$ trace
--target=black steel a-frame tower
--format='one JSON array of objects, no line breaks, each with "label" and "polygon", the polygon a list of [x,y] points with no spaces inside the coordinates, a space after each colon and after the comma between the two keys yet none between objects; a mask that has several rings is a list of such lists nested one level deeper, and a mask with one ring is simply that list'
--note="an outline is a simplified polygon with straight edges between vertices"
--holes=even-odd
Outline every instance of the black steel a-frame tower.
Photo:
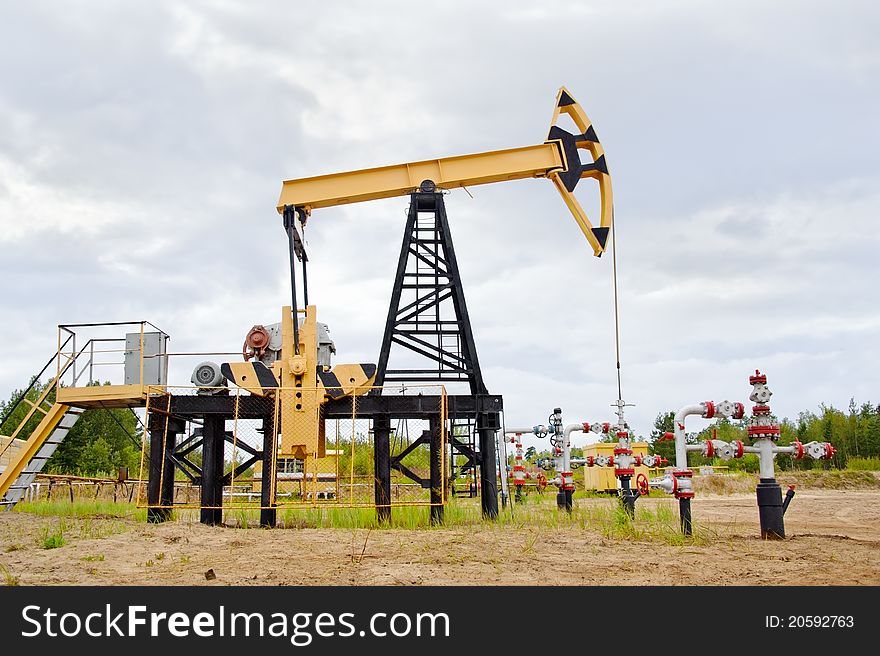
[{"label": "black steel a-frame tower", "polygon": [[[467,383],[473,400],[466,403],[468,410],[456,407],[462,396],[449,396],[448,414],[454,425],[466,426],[466,435],[456,435],[456,430],[447,431],[453,452],[466,457],[462,472],[475,473],[479,467],[481,505],[485,516],[494,517],[498,511],[496,472],[496,432],[500,426],[500,398],[488,394],[482,375],[448,222],[442,193],[435,190],[433,183],[426,181],[419,190],[410,194],[411,200],[377,368],[376,386],[388,384]],[[392,457],[391,466],[406,474],[405,468],[398,468]]]}]

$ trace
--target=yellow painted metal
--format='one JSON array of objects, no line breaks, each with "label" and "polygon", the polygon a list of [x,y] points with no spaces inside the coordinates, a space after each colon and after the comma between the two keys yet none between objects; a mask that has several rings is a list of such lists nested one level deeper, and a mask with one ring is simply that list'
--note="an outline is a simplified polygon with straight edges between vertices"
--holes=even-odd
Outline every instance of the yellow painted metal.
[{"label": "yellow painted metal", "polygon": [[290,305],[282,309],[281,334],[281,356],[270,368],[277,384],[270,387],[262,386],[251,362],[227,363],[231,371],[230,382],[254,395],[271,396],[276,399],[278,417],[275,423],[281,436],[278,456],[303,459],[324,457],[326,447],[325,428],[320,407],[331,397],[354,396],[369,393],[376,375],[368,376],[361,364],[338,364],[331,369],[338,383],[328,390],[318,375],[318,335],[315,306],[307,306],[298,333],[299,339],[298,350],[294,344],[294,317]]},{"label": "yellow painted metal", "polygon": [[75,407],[88,408],[102,407],[107,408],[132,407],[140,407],[145,405],[148,389],[155,393],[162,386],[146,386],[138,384],[131,384],[127,385],[98,385],[83,387],[57,387],[56,401]]},{"label": "yellow painted metal", "polygon": [[[607,241],[596,236],[591,221],[578,199],[566,187],[559,175],[581,163],[567,162],[562,140],[554,139],[537,145],[343,172],[284,181],[277,207],[280,214],[286,206],[302,207],[308,215],[314,209],[393,197],[410,193],[425,180],[431,180],[440,188],[454,188],[528,178],[547,177],[553,182],[597,256],[604,252]],[[550,127],[556,126],[561,114],[566,114],[574,121],[580,133],[576,140],[577,148],[589,151],[595,163],[601,158],[604,164],[604,150],[599,142],[586,138],[592,125],[581,105],[575,102],[566,88],[562,87],[558,93]],[[578,176],[593,178],[598,182],[601,200],[600,228],[610,229],[613,221],[611,176],[600,167],[586,167]]]},{"label": "yellow painted metal", "polygon": [[[52,402],[47,400],[51,391],[55,389],[55,385],[58,378],[57,377],[44,387],[40,393],[36,402],[32,402],[28,401],[31,407],[24,417],[8,437],[13,440],[19,438],[20,434],[25,427],[37,411],[42,412],[46,417],[46,410],[42,407],[44,403]],[[59,375],[63,375],[70,363],[67,362],[64,367],[59,369]]]},{"label": "yellow painted metal", "polygon": [[304,320],[298,331],[299,349],[294,348],[294,316],[290,306],[282,307],[282,343],[281,358],[273,364],[273,370],[282,388],[280,392],[280,426],[281,440],[278,456],[289,456],[303,459],[308,456],[322,458],[325,454],[324,422],[320,420],[320,406],[324,396],[317,391],[319,384],[317,376],[317,337],[316,306],[306,307]]},{"label": "yellow painted metal", "polygon": [[232,375],[231,381],[237,386],[248,391],[250,394],[258,396],[266,396],[272,393],[275,388],[271,387],[263,387],[255,371],[255,364],[252,362],[233,362],[227,364],[231,371]]},{"label": "yellow painted metal", "polygon": [[22,402],[33,408],[38,412],[45,414],[47,410],[43,407],[33,402],[26,398],[22,398]]},{"label": "yellow painted metal", "polygon": [[[617,490],[617,480],[615,476],[613,467],[583,467],[585,490],[608,491]],[[584,456],[591,456],[595,457],[600,455],[613,456],[614,449],[618,446],[617,442],[611,443],[596,443],[585,446],[583,450]],[[648,456],[649,444],[644,442],[635,442],[631,444],[633,455]],[[635,475],[632,480],[634,488],[635,478],[639,473],[650,477],[650,469],[644,466],[634,467]]]},{"label": "yellow painted metal", "polygon": [[[592,225],[584,209],[576,197],[563,184],[557,170],[548,174],[586,237],[594,250],[594,254],[598,256],[604,251],[605,245],[599,242],[592,230]],[[581,172],[581,176],[596,179],[599,185],[601,205],[599,227],[611,228],[613,221],[613,194],[610,174],[596,169],[589,169]],[[565,105],[560,105],[563,95],[572,96],[565,87],[561,87],[557,95],[557,101],[551,120],[551,126],[556,126],[561,114],[566,114],[573,120],[581,134],[585,135],[593,125],[580,104],[576,102]],[[578,148],[590,150],[594,163],[605,156],[604,150],[599,142],[581,138],[575,142]],[[567,161],[564,169],[568,169]]]},{"label": "yellow painted metal", "polygon": [[[367,392],[371,387],[375,381],[375,370],[372,376],[368,376],[360,364],[339,364],[332,367],[330,371],[336,378],[339,382],[339,389],[341,389],[342,395],[361,395]],[[327,389],[322,383],[321,388]]]},{"label": "yellow painted metal", "polygon": [[441,188],[455,188],[503,181],[546,176],[550,170],[563,168],[563,157],[558,147],[551,143],[533,146],[436,159],[284,181],[278,207],[280,213],[286,205],[300,206],[307,210],[398,196],[411,192],[425,180],[432,180]]},{"label": "yellow painted metal", "polygon": [[18,479],[27,464],[36,454],[45,441],[52,433],[70,406],[59,403],[55,403],[45,415],[26,441],[21,440],[4,471],[0,475],[0,499],[6,493],[14,481]]}]

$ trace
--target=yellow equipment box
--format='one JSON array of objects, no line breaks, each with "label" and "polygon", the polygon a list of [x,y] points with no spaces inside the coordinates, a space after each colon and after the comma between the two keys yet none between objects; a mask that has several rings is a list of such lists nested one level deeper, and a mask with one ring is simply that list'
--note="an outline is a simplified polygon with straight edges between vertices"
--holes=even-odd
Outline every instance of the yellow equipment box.
[{"label": "yellow equipment box", "polygon": [[[617,493],[618,483],[614,473],[614,467],[607,466],[603,467],[593,465],[593,467],[583,466],[585,489],[602,492]],[[590,456],[597,457],[602,455],[612,458],[614,450],[619,445],[615,442],[590,444],[583,447],[583,453],[586,458]],[[649,454],[649,444],[644,442],[632,442],[631,447],[635,456],[645,456]],[[648,478],[650,469],[643,465],[635,467],[635,474],[631,481],[631,487],[635,490],[635,479],[639,474],[643,474]]]}]

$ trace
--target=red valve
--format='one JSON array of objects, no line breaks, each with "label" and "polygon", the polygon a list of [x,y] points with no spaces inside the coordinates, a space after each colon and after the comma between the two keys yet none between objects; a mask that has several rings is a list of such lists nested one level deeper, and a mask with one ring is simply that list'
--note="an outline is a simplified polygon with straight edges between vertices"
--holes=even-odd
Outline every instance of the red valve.
[{"label": "red valve", "polygon": [[825,448],[825,459],[831,460],[836,453],[836,449],[829,443],[826,443]]},{"label": "red valve", "polygon": [[639,474],[636,478],[636,486],[639,493],[643,496],[648,496],[650,491],[649,483],[647,477],[643,474]]},{"label": "red valve", "polygon": [[657,441],[661,441],[674,440],[675,436],[674,433],[670,432],[667,431],[661,436],[657,439]]},{"label": "red valve", "polygon": [[761,373],[757,368],[755,371],[755,375],[749,377],[749,385],[762,384],[766,384],[767,380],[766,375]]},{"label": "red valve", "polygon": [[742,458],[744,453],[744,446],[742,442],[737,440],[737,441],[732,442],[736,449],[734,457],[737,458]]}]

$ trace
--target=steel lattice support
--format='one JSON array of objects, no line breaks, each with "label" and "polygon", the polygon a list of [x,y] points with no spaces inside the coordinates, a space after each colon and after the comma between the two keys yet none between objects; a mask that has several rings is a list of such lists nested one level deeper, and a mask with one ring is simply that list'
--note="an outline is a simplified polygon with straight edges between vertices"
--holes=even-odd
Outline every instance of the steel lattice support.
[{"label": "steel lattice support", "polygon": [[[377,367],[376,387],[395,382],[414,384],[437,383],[467,383],[476,405],[482,405],[476,400],[488,394],[483,379],[442,194],[433,190],[433,185],[425,184],[423,190],[410,194],[411,200]],[[476,426],[478,449],[471,434],[466,444],[459,439],[450,439],[451,446],[468,459],[463,469],[470,470],[479,466],[482,510],[487,517],[495,517],[498,511],[496,469],[496,431],[501,425],[497,414],[479,411],[469,416]],[[392,350],[396,353],[406,351],[419,356],[424,365],[389,367]],[[409,476],[403,467],[396,463],[398,470]],[[442,513],[431,516],[438,522],[442,517]]]}]

